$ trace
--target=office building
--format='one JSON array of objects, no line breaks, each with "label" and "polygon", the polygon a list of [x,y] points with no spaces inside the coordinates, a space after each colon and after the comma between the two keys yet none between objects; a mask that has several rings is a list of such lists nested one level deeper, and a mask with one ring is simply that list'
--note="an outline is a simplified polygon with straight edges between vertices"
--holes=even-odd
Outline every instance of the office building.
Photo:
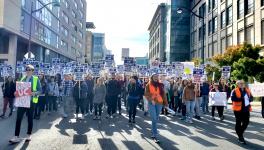
[{"label": "office building", "polygon": [[92,31],[91,33],[90,29],[95,29],[94,23],[90,22],[86,22],[86,36],[85,51],[85,63],[89,63],[89,65],[92,61]]},{"label": "office building", "polygon": [[166,30],[166,25],[167,27],[166,20],[166,9],[167,5],[165,3],[161,3],[157,8],[154,15],[148,28],[149,34],[149,59],[150,61],[154,61],[157,57],[158,58],[162,61],[165,61],[165,54],[166,38],[166,34],[165,36]]},{"label": "office building", "polygon": [[179,61],[186,61],[190,60],[190,12],[186,11],[182,14],[177,14],[178,7],[179,8],[186,8],[190,7],[190,0],[170,0],[168,4],[167,11],[166,20],[167,24],[166,37],[166,46],[165,50],[166,56],[166,62],[170,62],[168,63]]},{"label": "office building", "polygon": [[[201,16],[204,16],[205,24],[204,28],[205,42],[204,52],[205,58],[211,58],[211,57],[224,52],[228,46],[237,45],[242,44],[244,41],[253,45],[260,45],[264,48],[264,0],[198,0],[193,0],[191,3],[191,10]],[[202,20],[197,18],[192,15],[191,18],[191,27],[190,31],[191,35],[191,43],[190,47],[191,51],[191,58],[201,57],[202,48],[201,44],[203,31],[201,23]]]},{"label": "office building", "polygon": [[30,29],[30,18],[31,6],[33,3],[33,10],[39,9],[46,4],[52,2],[52,0],[19,0],[15,1],[11,0],[1,0],[0,3],[0,62],[6,61],[15,67],[16,61],[21,61],[26,53],[28,52],[28,42],[30,30],[32,34],[31,47],[30,51],[34,54],[36,60],[46,62],[50,62],[52,57],[53,58],[59,57],[62,61],[67,61],[74,60],[78,57],[84,55],[86,9],[86,0],[60,0],[60,8],[50,5],[37,12],[33,13],[32,26]]},{"label": "office building", "polygon": [[122,52],[121,57],[123,62],[125,57],[130,57],[129,53],[130,55],[130,49],[128,48],[122,48]]},{"label": "office building", "polygon": [[106,51],[105,40],[105,34],[103,33],[92,33],[92,61],[96,61],[101,60],[105,58]]}]

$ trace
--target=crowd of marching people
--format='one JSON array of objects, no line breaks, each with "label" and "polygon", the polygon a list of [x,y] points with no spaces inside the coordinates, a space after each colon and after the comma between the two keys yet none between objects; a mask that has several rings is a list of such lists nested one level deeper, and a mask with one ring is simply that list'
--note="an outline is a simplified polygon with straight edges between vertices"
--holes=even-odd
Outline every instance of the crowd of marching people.
[{"label": "crowd of marching people", "polygon": [[[109,78],[99,77],[93,77],[87,74],[84,81],[75,81],[73,75],[69,74],[50,76],[41,73],[34,82],[36,76],[33,76],[34,66],[28,65],[26,69],[26,76],[17,81],[32,82],[32,100],[30,108],[17,108],[17,115],[15,132],[15,136],[9,141],[13,143],[19,142],[19,135],[21,123],[24,114],[27,113],[28,121],[28,135],[27,140],[31,141],[31,134],[33,126],[33,119],[39,120],[43,114],[52,115],[57,112],[61,114],[63,118],[69,118],[74,114],[75,118],[82,120],[87,116],[92,115],[94,120],[102,120],[103,111],[106,111],[106,118],[110,119],[123,114],[122,110],[126,111],[128,115],[128,124],[136,123],[136,115],[138,107],[144,111],[144,115],[149,115],[152,121],[151,130],[153,140],[158,143],[158,134],[157,125],[160,114],[178,116],[187,123],[194,124],[193,119],[201,120],[205,114],[211,115],[212,120],[215,120],[215,109],[217,110],[220,122],[225,120],[224,113],[225,106],[212,105],[211,110],[211,114],[209,114],[209,92],[226,92],[226,104],[229,97],[233,102],[233,108],[236,119],[236,131],[240,142],[245,143],[243,134],[249,122],[250,102],[253,100],[249,90],[246,87],[244,81],[237,81],[236,86],[232,85],[226,79],[222,78],[217,82],[210,82],[205,80],[201,83],[193,83],[192,80],[170,77],[163,75],[153,74],[149,77],[142,78],[136,75],[131,76],[111,74]],[[8,77],[7,81],[2,85],[4,100],[3,113],[0,117],[6,118],[7,105],[9,104],[10,111],[9,116],[11,116],[14,109],[14,100],[16,96],[16,88],[15,81],[12,77]],[[124,104],[124,109],[121,108]],[[74,113],[71,111],[75,109]]]}]

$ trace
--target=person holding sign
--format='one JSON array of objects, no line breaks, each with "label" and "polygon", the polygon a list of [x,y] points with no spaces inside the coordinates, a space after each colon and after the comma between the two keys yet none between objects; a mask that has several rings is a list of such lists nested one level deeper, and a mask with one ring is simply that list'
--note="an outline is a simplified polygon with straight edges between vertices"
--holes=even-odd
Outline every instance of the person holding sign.
[{"label": "person holding sign", "polygon": [[[33,127],[33,117],[35,105],[38,103],[38,97],[41,92],[41,84],[38,77],[37,76],[33,76],[34,71],[34,67],[31,65],[27,65],[26,68],[26,76],[22,77],[22,78],[20,81],[22,82],[21,86],[24,82],[26,83],[30,83],[31,85],[31,89],[27,90],[27,91],[24,89],[21,90],[25,92],[17,91],[15,93],[17,103],[16,101],[15,103],[18,108],[17,111],[17,115],[15,131],[15,136],[11,139],[8,141],[11,143],[16,143],[20,141],[21,140],[19,137],[21,125],[22,120],[25,113],[27,113],[28,121],[28,128],[26,140],[27,142],[31,141],[31,135]],[[29,95],[30,106],[27,106],[20,102],[21,100],[20,101],[19,97],[23,97],[24,95],[27,96]],[[15,89],[18,90],[18,89],[19,88]]]},{"label": "person holding sign", "polygon": [[158,74],[153,74],[151,77],[150,82],[146,85],[145,92],[145,96],[148,101],[148,108],[149,112],[152,122],[152,127],[151,132],[152,130],[152,136],[151,136],[156,143],[159,143],[159,141],[157,138],[158,133],[157,128],[157,124],[162,107],[164,104],[167,108],[168,106],[167,98],[166,96],[163,83],[160,83]]},{"label": "person holding sign", "polygon": [[249,124],[250,112],[252,109],[250,104],[253,100],[252,94],[248,88],[246,88],[245,83],[243,80],[240,80],[236,82],[237,86],[232,92],[231,94],[232,106],[236,120],[236,122],[235,129],[238,136],[238,139],[239,143],[246,144],[245,140],[243,136],[244,133],[247,128],[248,124]]},{"label": "person holding sign", "polygon": [[[211,111],[212,115],[212,120],[215,120],[215,116],[214,118],[215,114],[215,110],[217,107],[218,114],[221,121],[225,120],[224,119],[223,110],[224,112],[224,106],[221,106],[217,104],[213,104],[212,107],[212,113]],[[219,87],[219,83],[214,83],[213,85],[213,89],[211,89],[210,93],[213,92],[223,92],[221,91],[220,91]],[[225,101],[227,100],[225,99],[222,100]],[[222,103],[224,104],[226,102]]]}]

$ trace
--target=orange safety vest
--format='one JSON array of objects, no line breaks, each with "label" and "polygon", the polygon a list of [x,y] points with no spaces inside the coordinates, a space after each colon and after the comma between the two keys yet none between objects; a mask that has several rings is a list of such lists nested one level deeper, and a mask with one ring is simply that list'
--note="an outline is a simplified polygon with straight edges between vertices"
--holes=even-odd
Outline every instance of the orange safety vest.
[{"label": "orange safety vest", "polygon": [[152,84],[149,84],[149,89],[151,96],[152,100],[155,100],[156,98],[157,102],[162,104],[163,102],[162,96],[160,94],[160,89],[159,88],[155,88]]},{"label": "orange safety vest", "polygon": [[[233,101],[232,104],[233,111],[241,111],[242,107],[242,102],[237,102]],[[235,88],[237,89],[234,89],[235,94],[237,98],[241,98],[242,96],[242,95],[239,88]],[[251,96],[250,90],[247,88],[245,88],[246,92],[249,97]],[[252,111],[252,109],[250,105],[249,106],[249,111]]]}]

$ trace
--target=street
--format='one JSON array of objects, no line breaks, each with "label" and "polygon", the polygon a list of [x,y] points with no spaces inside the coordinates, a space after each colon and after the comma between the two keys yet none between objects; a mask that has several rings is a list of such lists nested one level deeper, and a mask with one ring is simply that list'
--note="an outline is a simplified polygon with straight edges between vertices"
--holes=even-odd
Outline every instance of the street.
[{"label": "street", "polygon": [[[9,145],[8,140],[14,135],[15,121],[15,114],[10,118],[0,120],[0,135],[2,135],[0,139],[0,150],[24,149],[35,150],[70,150],[74,149],[77,150],[89,149],[94,150],[105,149],[109,150],[126,149],[138,150],[143,149],[149,150],[156,149],[165,149],[169,150],[178,149],[233,149],[255,149],[257,150],[264,149],[264,119],[260,117],[259,113],[253,112],[250,119],[251,121],[245,135],[248,145],[244,145],[238,144],[234,129],[234,117],[232,112],[228,111],[225,112],[225,122],[220,122],[218,118],[215,121],[211,120],[210,115],[205,115],[201,121],[195,120],[193,125],[184,122],[177,116],[161,116],[158,128],[161,135],[160,138],[161,143],[159,145],[153,142],[150,134],[151,122],[148,117],[144,117],[143,112],[139,110],[135,125],[128,125],[128,118],[125,113],[110,120],[104,118],[101,122],[93,120],[92,116],[88,116],[84,121],[77,121],[74,119],[62,119],[57,112],[49,116],[45,113],[39,121],[34,120],[34,134],[33,134],[31,143],[26,143],[23,141],[15,145]],[[21,131],[21,137],[25,137],[27,125],[26,118],[24,118]]]}]

